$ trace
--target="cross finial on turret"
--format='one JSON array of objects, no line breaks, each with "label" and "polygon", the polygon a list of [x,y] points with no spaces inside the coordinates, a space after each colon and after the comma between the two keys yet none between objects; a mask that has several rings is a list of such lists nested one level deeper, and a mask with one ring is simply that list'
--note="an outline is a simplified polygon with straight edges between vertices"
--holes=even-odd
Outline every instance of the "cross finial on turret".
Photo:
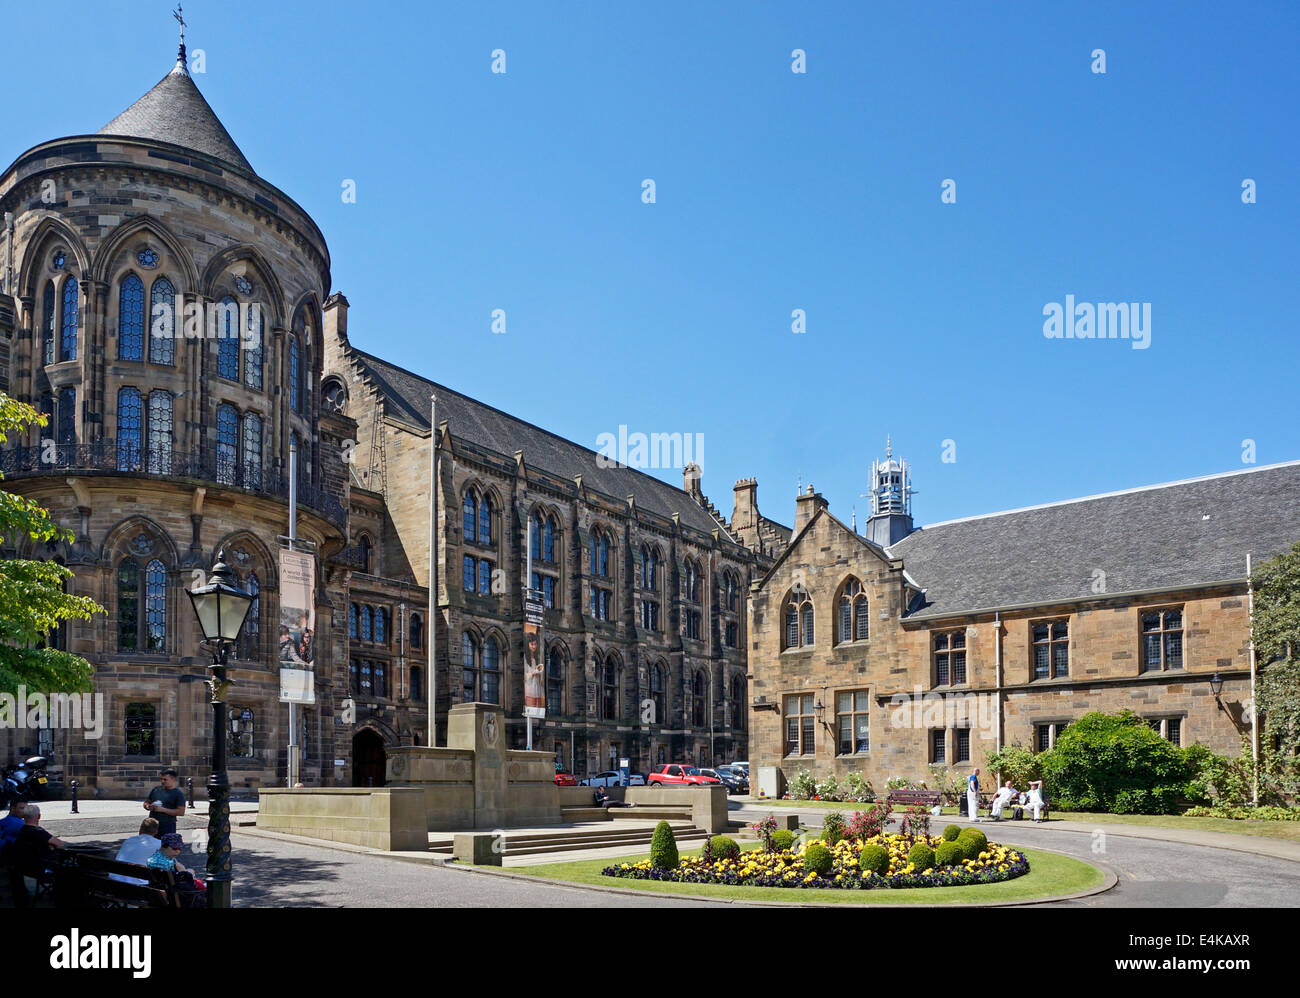
[{"label": "cross finial on turret", "polygon": [[185,31],[186,23],[183,17],[183,6],[178,4],[177,9],[173,12],[173,16],[179,24],[180,39],[178,61],[183,64],[186,60]]}]

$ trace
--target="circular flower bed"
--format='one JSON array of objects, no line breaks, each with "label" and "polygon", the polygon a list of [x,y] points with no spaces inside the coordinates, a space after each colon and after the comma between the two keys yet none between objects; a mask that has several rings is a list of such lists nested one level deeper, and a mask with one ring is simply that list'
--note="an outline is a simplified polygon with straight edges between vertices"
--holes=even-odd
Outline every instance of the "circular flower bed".
[{"label": "circular flower bed", "polygon": [[[1029,863],[1022,852],[991,842],[973,859],[962,859],[950,865],[918,871],[907,857],[917,843],[936,849],[945,841],[940,837],[908,837],[898,834],[883,834],[864,841],[842,840],[832,847],[821,844],[831,852],[832,863],[829,871],[821,875],[805,867],[803,848],[766,852],[760,850],[744,852],[738,859],[720,859],[707,864],[702,857],[686,857],[673,869],[656,869],[647,861],[608,867],[601,872],[605,876],[658,881],[762,887],[863,889],[959,886],[1007,881],[1029,872]],[[889,865],[886,875],[864,869],[859,862],[860,853],[866,845],[877,845],[888,851]]]}]

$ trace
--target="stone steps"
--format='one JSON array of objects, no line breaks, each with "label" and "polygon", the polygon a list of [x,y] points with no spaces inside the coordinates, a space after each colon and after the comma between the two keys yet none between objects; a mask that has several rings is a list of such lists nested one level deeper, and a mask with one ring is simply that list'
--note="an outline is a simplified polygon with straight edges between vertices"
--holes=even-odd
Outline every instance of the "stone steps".
[{"label": "stone steps", "polygon": [[[622,828],[575,830],[563,830],[506,836],[502,856],[532,855],[590,849],[627,848],[649,847],[654,831],[654,827]],[[698,842],[710,835],[689,822],[670,822],[676,841]],[[430,843],[429,852],[449,855],[452,851],[452,841],[437,840]]]}]

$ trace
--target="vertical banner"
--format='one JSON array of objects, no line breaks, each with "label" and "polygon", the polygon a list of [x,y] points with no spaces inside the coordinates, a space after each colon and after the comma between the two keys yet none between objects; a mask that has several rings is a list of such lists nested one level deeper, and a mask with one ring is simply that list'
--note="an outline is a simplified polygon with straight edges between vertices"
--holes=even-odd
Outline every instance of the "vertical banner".
[{"label": "vertical banner", "polygon": [[530,596],[524,602],[524,631],[525,717],[544,718],[546,713],[542,631],[543,602]]},{"label": "vertical banner", "polygon": [[281,686],[280,702],[314,705],[315,564],[313,556],[306,552],[281,549],[279,553],[280,585],[279,661]]}]

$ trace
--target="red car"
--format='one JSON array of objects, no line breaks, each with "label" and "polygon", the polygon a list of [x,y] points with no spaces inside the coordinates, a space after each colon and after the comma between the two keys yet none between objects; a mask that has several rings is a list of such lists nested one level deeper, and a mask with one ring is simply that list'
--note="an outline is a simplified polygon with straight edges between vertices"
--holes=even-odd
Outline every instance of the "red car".
[{"label": "red car", "polygon": [[557,768],[555,775],[555,784],[558,786],[577,786],[578,782],[572,774]]},{"label": "red car", "polygon": [[647,777],[647,784],[652,787],[664,785],[698,786],[715,785],[721,785],[721,781],[716,778],[703,775],[696,767],[684,764],[672,764],[664,766],[661,771],[652,773]]}]

